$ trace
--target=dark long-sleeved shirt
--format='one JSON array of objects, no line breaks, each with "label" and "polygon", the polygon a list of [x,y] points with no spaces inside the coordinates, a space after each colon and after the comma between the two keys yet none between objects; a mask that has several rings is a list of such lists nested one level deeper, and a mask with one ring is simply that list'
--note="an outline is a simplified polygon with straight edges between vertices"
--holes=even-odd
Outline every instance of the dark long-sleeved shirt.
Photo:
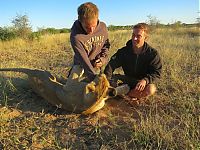
[{"label": "dark long-sleeved shirt", "polygon": [[108,31],[106,26],[105,23],[99,21],[95,30],[92,34],[87,34],[84,30],[80,22],[81,21],[76,20],[73,25],[71,31],[70,39],[71,43],[73,49],[75,54],[74,57],[74,65],[80,65],[84,70],[86,74],[89,78],[93,78],[94,77],[96,73],[93,65],[95,61],[95,60],[99,59],[101,60],[103,65],[105,65],[108,61],[108,52],[110,44],[108,38]]},{"label": "dark long-sleeved shirt", "polygon": [[123,70],[125,75],[126,76],[131,79],[131,78],[134,79],[139,80],[143,79],[147,81],[147,84],[152,82],[157,79],[160,78],[161,74],[162,65],[160,57],[158,53],[155,49],[151,47],[145,42],[143,48],[142,53],[138,54],[135,54],[133,51],[132,47],[132,42],[133,41],[129,40],[126,45],[126,46],[118,50],[111,58],[111,59],[105,69],[104,72],[109,80],[111,78],[113,73],[116,68],[122,67]]}]

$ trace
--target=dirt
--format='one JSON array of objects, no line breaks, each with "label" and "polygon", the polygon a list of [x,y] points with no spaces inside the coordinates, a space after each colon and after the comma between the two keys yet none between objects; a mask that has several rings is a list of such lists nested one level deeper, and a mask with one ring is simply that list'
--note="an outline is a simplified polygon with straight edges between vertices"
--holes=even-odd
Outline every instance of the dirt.
[{"label": "dirt", "polygon": [[[58,144],[60,148],[85,149],[124,149],[133,147],[132,137],[133,127],[134,122],[140,122],[141,116],[140,112],[149,107],[145,103],[137,104],[133,106],[129,104],[122,98],[118,97],[107,100],[105,105],[102,109],[91,115],[85,116],[79,114],[71,113],[59,108],[55,107],[48,103],[42,98],[38,96],[33,92],[25,88],[26,89],[20,89],[17,94],[8,95],[10,100],[11,98],[13,100],[8,103],[8,107],[0,107],[0,117],[6,121],[1,125],[4,125],[6,134],[2,133],[2,141],[1,145],[7,145],[12,147],[12,142],[11,138],[13,135],[18,138],[20,142],[15,148],[21,148],[23,144],[32,149],[45,149],[50,148],[54,149]],[[128,142],[124,147],[124,143]],[[45,142],[42,142],[42,138]],[[56,145],[55,142],[59,142]],[[14,129],[17,127],[18,130]]]}]

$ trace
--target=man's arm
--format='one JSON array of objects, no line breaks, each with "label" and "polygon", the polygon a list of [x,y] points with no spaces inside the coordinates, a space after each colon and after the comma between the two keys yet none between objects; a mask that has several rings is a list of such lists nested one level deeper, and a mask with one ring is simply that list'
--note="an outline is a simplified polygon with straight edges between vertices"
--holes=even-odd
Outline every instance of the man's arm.
[{"label": "man's arm", "polygon": [[104,64],[108,63],[108,54],[110,46],[110,44],[109,39],[107,39],[104,44],[99,55],[97,57],[98,60],[99,58],[102,63],[102,65],[106,65]]},{"label": "man's arm", "polygon": [[149,65],[148,72],[144,79],[145,81],[146,79],[147,84],[151,83],[157,79],[159,79],[161,75],[162,65],[161,59],[158,53],[155,51],[152,56],[153,56],[151,61]]},{"label": "man's arm", "polygon": [[105,68],[104,72],[109,80],[111,79],[112,75],[116,68],[119,68],[122,64],[122,58],[120,52],[120,50],[112,56],[109,62]]},{"label": "man's arm", "polygon": [[81,67],[83,68],[87,76],[91,79],[93,79],[95,77],[95,73],[94,68],[91,63],[85,50],[81,43],[76,39],[73,37],[70,38],[72,48],[73,48],[75,54],[76,60],[77,58],[80,62]]}]

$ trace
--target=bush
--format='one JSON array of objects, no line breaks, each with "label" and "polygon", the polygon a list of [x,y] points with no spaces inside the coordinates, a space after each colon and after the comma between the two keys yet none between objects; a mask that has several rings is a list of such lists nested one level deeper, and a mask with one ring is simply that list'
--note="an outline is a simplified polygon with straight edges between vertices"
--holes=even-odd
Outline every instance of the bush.
[{"label": "bush", "polygon": [[13,39],[17,37],[16,32],[15,30],[11,28],[5,27],[1,28],[3,27],[0,27],[0,40],[5,41],[7,41]]},{"label": "bush", "polygon": [[38,32],[40,32],[42,35],[47,34],[53,34],[64,33],[68,33],[72,30],[65,28],[59,29],[51,28],[41,29],[43,28],[39,29]]},{"label": "bush", "polygon": [[28,37],[28,39],[32,41],[35,40],[40,40],[41,36],[41,33],[39,32],[32,32]]},{"label": "bush", "polygon": [[60,31],[60,33],[67,33],[71,32],[71,30],[66,28],[59,29]]}]

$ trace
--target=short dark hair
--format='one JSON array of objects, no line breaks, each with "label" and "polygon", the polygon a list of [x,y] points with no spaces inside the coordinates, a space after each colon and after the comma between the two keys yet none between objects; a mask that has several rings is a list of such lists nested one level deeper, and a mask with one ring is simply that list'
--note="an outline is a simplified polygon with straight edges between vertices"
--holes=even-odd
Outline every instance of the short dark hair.
[{"label": "short dark hair", "polygon": [[99,11],[96,5],[90,2],[87,2],[82,4],[78,7],[77,12],[78,10],[78,19],[81,21],[85,20],[85,19],[90,21],[91,20],[97,18],[98,18],[99,14]]}]

